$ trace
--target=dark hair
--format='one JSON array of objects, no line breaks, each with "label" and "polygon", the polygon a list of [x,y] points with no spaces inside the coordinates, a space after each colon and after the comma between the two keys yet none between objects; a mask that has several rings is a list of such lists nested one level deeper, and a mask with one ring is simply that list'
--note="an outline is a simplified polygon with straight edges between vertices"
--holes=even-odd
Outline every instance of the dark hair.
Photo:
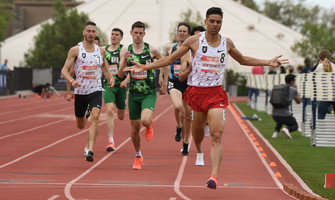
[{"label": "dark hair", "polygon": [[212,7],[208,9],[206,13],[206,20],[210,15],[215,14],[220,15],[222,19],[223,15],[223,13],[221,9],[222,8],[216,7]]},{"label": "dark hair", "polygon": [[197,31],[198,31],[202,32],[207,30],[203,27],[201,26],[196,26],[194,27],[193,27],[191,31],[191,35],[195,35],[193,34]]},{"label": "dark hair", "polygon": [[131,30],[134,30],[134,28],[143,28],[144,32],[145,30],[146,25],[142,22],[140,21],[136,21],[136,22],[132,24]]},{"label": "dark hair", "polygon": [[292,74],[289,74],[285,76],[285,82],[286,84],[290,84],[293,80],[294,81],[296,76]]},{"label": "dark hair", "polygon": [[94,39],[94,40],[98,40],[99,44],[100,43],[100,39],[97,35]]},{"label": "dark hair", "polygon": [[309,66],[310,67],[311,66],[311,62],[309,57],[306,57],[304,61],[305,66]]},{"label": "dark hair", "polygon": [[113,31],[111,32],[116,31],[120,32],[121,37],[123,37],[123,31],[119,28],[114,28],[111,30]]},{"label": "dark hair", "polygon": [[96,28],[96,23],[92,22],[93,21],[89,21],[85,24],[84,28],[89,25],[95,26]]},{"label": "dark hair", "polygon": [[187,27],[188,31],[188,34],[192,33],[191,32],[191,27],[188,23],[184,22],[180,22],[177,27],[177,32],[180,26],[184,26]]}]

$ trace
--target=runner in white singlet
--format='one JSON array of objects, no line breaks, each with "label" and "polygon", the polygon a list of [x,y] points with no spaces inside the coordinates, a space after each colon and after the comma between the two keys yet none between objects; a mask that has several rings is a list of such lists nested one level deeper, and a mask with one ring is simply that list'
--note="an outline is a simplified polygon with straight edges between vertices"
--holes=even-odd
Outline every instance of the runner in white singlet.
[{"label": "runner in white singlet", "polygon": [[[86,161],[93,162],[93,154],[94,146],[98,132],[98,125],[102,101],[102,85],[101,83],[102,71],[109,81],[111,87],[114,87],[114,79],[108,68],[107,62],[105,59],[105,49],[95,45],[94,40],[96,36],[96,24],[93,22],[86,22],[83,32],[84,38],[83,42],[75,46],[70,49],[66,60],[62,70],[62,75],[75,89],[75,106],[76,124],[79,129],[83,129],[85,127],[87,120],[87,112],[91,112],[91,124],[88,135],[88,139],[86,147],[87,149],[87,154],[85,151],[85,157]],[[73,65],[76,76],[76,80],[70,75],[69,70]]]},{"label": "runner in white singlet", "polygon": [[193,113],[192,131],[195,143],[201,143],[203,136],[203,130],[207,119],[209,125],[211,137],[211,151],[210,155],[212,164],[211,177],[206,184],[208,188],[216,189],[218,174],[222,158],[222,146],[221,142],[225,121],[224,108],[228,105],[228,100],[224,91],[221,86],[222,82],[224,69],[227,57],[227,52],[234,59],[242,65],[249,66],[263,66],[278,67],[289,62],[287,59],[279,59],[281,55],[269,60],[253,58],[243,55],[235,46],[232,40],[219,34],[222,25],[223,13],[221,8],[215,7],[207,9],[205,22],[206,26],[206,32],[189,37],[176,52],[155,62],[143,66],[137,62],[134,67],[127,68],[126,71],[138,72],[142,71],[166,66],[171,64],[178,59],[191,50],[193,58],[192,61],[192,71],[194,71],[192,78],[192,82],[194,86],[190,92],[189,96]]}]

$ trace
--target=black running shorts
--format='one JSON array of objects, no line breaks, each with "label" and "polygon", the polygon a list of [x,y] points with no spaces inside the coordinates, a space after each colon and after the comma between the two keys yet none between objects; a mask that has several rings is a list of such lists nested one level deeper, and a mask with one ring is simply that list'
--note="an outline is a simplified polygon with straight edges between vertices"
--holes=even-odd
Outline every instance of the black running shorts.
[{"label": "black running shorts", "polygon": [[102,101],[102,91],[96,91],[96,92],[86,95],[82,95],[76,94],[75,97],[74,108],[75,106],[75,116],[79,118],[83,118],[87,109],[92,110],[93,107],[97,107],[97,108],[101,109]]}]

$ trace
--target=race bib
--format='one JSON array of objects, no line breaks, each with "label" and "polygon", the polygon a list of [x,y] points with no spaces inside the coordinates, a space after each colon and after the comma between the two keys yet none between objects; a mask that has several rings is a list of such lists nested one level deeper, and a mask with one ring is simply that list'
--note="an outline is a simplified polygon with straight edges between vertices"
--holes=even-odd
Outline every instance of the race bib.
[{"label": "race bib", "polygon": [[116,64],[114,65],[109,65],[109,71],[110,71],[112,75],[117,75],[118,73],[117,65]]},{"label": "race bib", "polygon": [[221,61],[220,63],[220,58],[218,57],[203,56],[201,59],[201,71],[205,72],[216,73],[220,73],[222,65]]},{"label": "race bib", "polygon": [[146,79],[147,77],[147,71],[143,71],[143,72],[136,73],[132,73],[132,78],[135,79]]},{"label": "race bib", "polygon": [[174,65],[174,75],[179,76],[180,69],[180,65]]},{"label": "race bib", "polygon": [[87,79],[96,79],[98,74],[97,69],[99,67],[95,66],[83,66],[82,69],[83,73],[82,78]]}]

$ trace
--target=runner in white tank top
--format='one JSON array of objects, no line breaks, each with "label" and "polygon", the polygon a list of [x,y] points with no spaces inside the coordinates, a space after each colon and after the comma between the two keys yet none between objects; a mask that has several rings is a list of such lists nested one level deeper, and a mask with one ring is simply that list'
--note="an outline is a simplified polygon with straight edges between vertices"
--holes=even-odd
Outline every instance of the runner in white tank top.
[{"label": "runner in white tank top", "polygon": [[[76,124],[79,129],[84,129],[90,112],[91,114],[91,123],[88,134],[88,138],[85,149],[85,160],[93,163],[93,151],[97,134],[98,134],[98,125],[102,102],[102,96],[101,77],[103,71],[111,87],[114,87],[114,80],[113,76],[108,69],[108,64],[104,57],[105,57],[105,49],[95,45],[94,40],[97,34],[96,30],[97,30],[95,22],[87,22],[84,27],[83,33],[84,39],[83,41],[69,50],[65,63],[62,69],[62,75],[75,89],[75,101],[74,103],[76,120]],[[76,76],[76,80],[70,75],[69,71],[73,65]]]},{"label": "runner in white tank top", "polygon": [[226,41],[226,37],[221,35],[221,41],[219,46],[215,47],[211,47],[207,42],[205,36],[205,32],[201,32],[199,39],[199,47],[192,59],[192,71],[194,72],[191,77],[191,82],[194,86],[199,87],[208,87],[221,86],[223,81],[224,71],[227,61],[226,55],[227,55]]},{"label": "runner in white tank top", "polygon": [[78,43],[79,49],[79,53],[77,58],[74,64],[74,68],[77,82],[81,83],[81,86],[74,89],[74,93],[77,94],[85,95],[90,94],[97,91],[103,91],[101,81],[102,73],[101,66],[103,62],[103,58],[101,55],[99,46],[95,45],[94,46],[95,50],[91,53],[86,52],[82,42]]},{"label": "runner in white tank top", "polygon": [[221,143],[223,130],[225,125],[225,120],[224,107],[226,107],[227,101],[224,91],[221,86],[223,78],[223,74],[226,62],[227,52],[234,59],[242,65],[247,66],[268,66],[277,68],[281,65],[289,63],[287,59],[280,59],[281,55],[268,60],[255,58],[243,55],[235,46],[232,40],[219,34],[223,20],[223,13],[220,7],[212,7],[207,10],[205,22],[207,31],[200,35],[195,35],[190,37],[172,54],[158,61],[143,66],[138,62],[134,67],[128,68],[124,71],[138,72],[163,67],[171,64],[185,54],[190,50],[194,56],[192,70],[192,83],[194,86],[191,91],[191,104],[193,111],[192,132],[194,141],[196,146],[200,146],[204,137],[203,130],[207,119],[209,125],[211,138],[211,155],[210,153],[212,167],[211,174],[211,178],[206,182],[207,188],[216,189],[218,177],[222,176],[218,174],[222,158],[222,145]]}]

